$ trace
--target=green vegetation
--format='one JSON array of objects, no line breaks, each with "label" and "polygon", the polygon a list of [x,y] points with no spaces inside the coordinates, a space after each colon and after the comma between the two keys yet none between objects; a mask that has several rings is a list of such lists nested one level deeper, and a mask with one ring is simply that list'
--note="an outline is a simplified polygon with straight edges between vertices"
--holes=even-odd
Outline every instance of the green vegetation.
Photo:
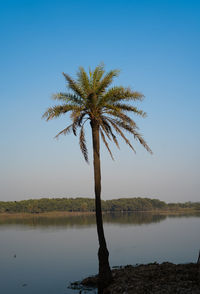
[{"label": "green vegetation", "polygon": [[[88,198],[57,198],[53,199],[45,198],[40,199],[34,199],[19,201],[10,201],[6,202],[2,201],[0,203],[0,213],[38,213],[58,211],[77,212],[91,212],[95,211],[95,203],[94,199]],[[166,211],[171,210],[169,211],[187,210],[185,209],[194,210],[200,210],[200,202],[173,203],[168,204],[162,201],[156,199],[142,198],[120,198],[122,199],[117,199],[102,201],[102,210],[105,212],[130,211],[150,211],[157,210]]]}]

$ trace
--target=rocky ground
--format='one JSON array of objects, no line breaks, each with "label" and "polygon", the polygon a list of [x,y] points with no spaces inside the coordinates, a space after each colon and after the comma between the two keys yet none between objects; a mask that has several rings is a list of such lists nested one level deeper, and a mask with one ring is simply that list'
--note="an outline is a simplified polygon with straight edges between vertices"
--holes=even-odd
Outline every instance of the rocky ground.
[{"label": "rocky ground", "polygon": [[[113,281],[109,287],[103,292],[106,294],[159,294],[187,294],[200,294],[200,265],[192,263],[188,264],[179,264],[177,265],[167,262],[160,264],[155,263],[144,265],[140,265],[134,266],[128,265],[124,267],[120,267],[112,270],[113,277]],[[80,283],[84,286],[95,286],[97,282],[97,277],[90,277],[85,279]]]}]

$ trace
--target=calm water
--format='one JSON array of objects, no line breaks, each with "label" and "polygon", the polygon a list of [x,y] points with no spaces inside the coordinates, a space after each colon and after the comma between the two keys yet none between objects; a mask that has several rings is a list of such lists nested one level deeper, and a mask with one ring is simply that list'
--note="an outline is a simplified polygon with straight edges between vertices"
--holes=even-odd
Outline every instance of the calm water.
[{"label": "calm water", "polygon": [[[42,218],[36,217],[28,219],[4,219],[0,218],[0,293],[5,294],[9,294],[13,293],[18,294],[24,293],[31,294],[55,294],[80,293],[76,290],[71,290],[67,288],[70,281],[80,280],[85,277],[97,273],[98,268],[97,257],[97,237],[94,216],[81,216],[77,217]],[[129,214],[116,214],[104,216],[105,232],[110,253],[110,262],[111,266],[130,264],[169,261],[176,263],[196,262],[200,245],[200,213],[175,216],[154,215],[147,213],[133,213]]]}]

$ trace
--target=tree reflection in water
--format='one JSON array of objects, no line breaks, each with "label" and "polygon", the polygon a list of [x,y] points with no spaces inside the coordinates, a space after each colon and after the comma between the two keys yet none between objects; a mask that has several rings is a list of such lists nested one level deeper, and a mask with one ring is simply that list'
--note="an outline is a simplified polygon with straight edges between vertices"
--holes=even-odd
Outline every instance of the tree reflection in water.
[{"label": "tree reflection in water", "polygon": [[[20,217],[16,216],[6,217],[8,216],[0,216],[0,225],[18,225],[43,228],[48,227],[53,227],[57,226],[62,228],[67,227],[73,227],[78,228],[95,226],[96,224],[95,219],[95,215],[84,215],[72,216],[60,214],[60,216],[56,214],[54,215],[44,216],[40,215],[20,215]],[[153,223],[158,223],[163,221],[167,218],[171,218],[190,217],[194,216],[196,217],[200,217],[200,212],[182,213],[181,215],[180,213],[168,214],[167,213],[163,214],[147,212],[117,212],[115,213],[104,213],[103,218],[105,223],[120,225],[145,225]]]}]

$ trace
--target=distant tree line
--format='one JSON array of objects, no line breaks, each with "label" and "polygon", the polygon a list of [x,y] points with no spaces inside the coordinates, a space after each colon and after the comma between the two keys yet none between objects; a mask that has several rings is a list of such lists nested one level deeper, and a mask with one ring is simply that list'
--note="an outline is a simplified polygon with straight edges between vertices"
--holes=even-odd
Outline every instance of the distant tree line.
[{"label": "distant tree line", "polygon": [[[90,198],[55,198],[51,199],[47,198],[43,198],[41,199],[34,199],[18,201],[0,201],[0,213],[37,213],[57,211],[80,212],[91,212],[95,211],[94,199]],[[170,210],[174,211],[186,209],[200,210],[200,202],[173,203],[166,203],[157,199],[141,198],[120,198],[122,199],[117,199],[102,201],[102,210],[106,212],[112,212],[125,211],[123,212],[137,211]]]}]

